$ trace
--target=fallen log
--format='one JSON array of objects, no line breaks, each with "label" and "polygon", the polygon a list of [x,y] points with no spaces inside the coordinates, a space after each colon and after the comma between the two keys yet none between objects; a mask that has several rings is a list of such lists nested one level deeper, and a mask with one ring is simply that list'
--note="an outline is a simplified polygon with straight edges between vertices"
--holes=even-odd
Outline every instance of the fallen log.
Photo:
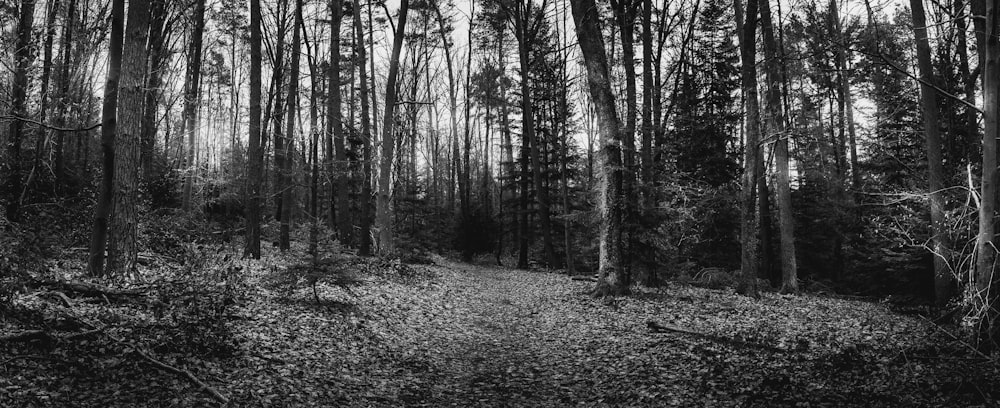
[{"label": "fallen log", "polygon": [[598,279],[594,277],[590,276],[573,276],[572,275],[571,280],[576,281],[582,281],[597,282]]},{"label": "fallen log", "polygon": [[769,345],[744,341],[736,339],[694,331],[668,324],[650,320],[646,322],[649,330],[655,333],[678,333],[698,337],[716,342],[729,344],[741,347],[761,349],[777,353],[788,353],[793,351]]}]

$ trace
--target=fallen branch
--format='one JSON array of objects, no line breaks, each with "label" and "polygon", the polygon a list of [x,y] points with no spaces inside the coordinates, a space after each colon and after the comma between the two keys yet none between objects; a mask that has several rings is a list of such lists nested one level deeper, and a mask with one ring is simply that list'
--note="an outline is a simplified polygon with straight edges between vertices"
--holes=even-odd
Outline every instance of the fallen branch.
[{"label": "fallen branch", "polygon": [[132,346],[134,351],[157,368],[186,378],[192,383],[196,385],[202,390],[208,393],[214,398],[223,404],[228,404],[229,400],[217,390],[203,382],[188,370],[183,369],[172,366],[156,359],[151,356],[139,347]]},{"label": "fallen branch", "polygon": [[0,336],[0,342],[19,342],[40,341],[50,343],[56,341],[53,337],[43,330],[29,330],[18,333],[4,336]]},{"label": "fallen branch", "polygon": [[119,298],[140,296],[144,294],[142,291],[134,290],[118,290],[92,283],[72,281],[49,281],[35,280],[28,286],[35,287],[44,287],[57,290],[51,290],[54,293],[65,295],[62,291],[71,292],[92,297],[110,297]]},{"label": "fallen branch", "polygon": [[590,276],[573,276],[572,275],[571,280],[576,281],[580,281],[597,282],[598,279],[594,277]]},{"label": "fallen branch", "polygon": [[994,360],[989,356],[985,354],[972,345],[956,336],[933,321],[924,316],[921,315],[920,318],[927,322],[942,332],[946,334],[954,340],[965,346],[977,355],[988,361]]},{"label": "fallen branch", "polygon": [[786,349],[758,343],[753,343],[725,337],[688,330],[683,328],[667,324],[659,323],[651,320],[647,322],[647,327],[652,331],[658,333],[679,333],[702,338],[718,342],[730,344],[745,347],[762,349],[777,353],[787,353],[792,351]]}]

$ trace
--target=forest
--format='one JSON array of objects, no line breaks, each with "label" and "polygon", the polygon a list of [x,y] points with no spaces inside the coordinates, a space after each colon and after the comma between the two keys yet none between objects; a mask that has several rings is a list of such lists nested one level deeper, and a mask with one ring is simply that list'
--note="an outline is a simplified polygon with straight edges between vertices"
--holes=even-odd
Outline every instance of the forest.
[{"label": "forest", "polygon": [[999,257],[1000,4],[988,0],[7,0],[0,2],[0,329],[0,407],[252,406],[864,406],[1000,406],[1000,276],[993,272]]}]

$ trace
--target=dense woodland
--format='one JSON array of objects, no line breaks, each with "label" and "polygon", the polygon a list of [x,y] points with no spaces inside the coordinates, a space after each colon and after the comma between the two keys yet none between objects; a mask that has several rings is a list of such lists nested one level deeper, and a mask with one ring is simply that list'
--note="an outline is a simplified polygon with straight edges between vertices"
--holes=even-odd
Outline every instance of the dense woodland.
[{"label": "dense woodland", "polygon": [[[772,302],[849,311],[875,301],[887,310],[919,312],[941,354],[947,342],[994,374],[1000,342],[1000,306],[994,272],[998,242],[997,138],[1000,136],[1000,8],[992,0],[10,0],[0,4],[0,315],[11,334],[0,337],[7,363],[37,355],[20,348],[78,344],[78,338],[135,350],[135,358],[206,391],[204,398],[230,403],[196,371],[156,355],[215,353],[249,346],[234,339],[231,309],[260,301],[257,291],[277,284],[353,330],[377,296],[415,296],[411,285],[431,285],[438,278],[469,296],[426,308],[481,302],[458,270],[488,277],[490,267],[519,283],[500,287],[530,294],[570,286],[595,298],[593,306],[571,312],[613,320],[596,309],[640,310],[673,306],[676,298],[708,302],[699,310],[731,309],[714,303],[720,289],[766,321]],[[670,325],[653,318],[643,323],[654,333],[671,333],[734,347],[738,351],[774,341],[797,349],[805,340],[758,331],[734,337],[726,323]],[[185,333],[185,345],[211,343],[201,351],[163,349],[151,334],[168,325],[150,322],[144,334],[117,331],[100,307],[174,316],[168,333]],[[888,405],[997,402],[995,383],[979,370],[955,400],[875,400]],[[479,397],[422,390],[428,394],[408,395],[410,384],[390,392],[397,403],[438,403]],[[320,396],[319,405],[393,405],[391,400]],[[658,404],[633,395],[620,400],[575,399],[599,404]],[[237,405],[270,405],[260,394],[236,396]],[[43,405],[60,400],[0,398],[0,403]],[[503,298],[481,310],[521,305],[525,298]],[[856,360],[858,346],[845,343],[836,358]],[[236,377],[203,370],[236,388]],[[880,334],[911,336],[896,325]],[[72,320],[75,331],[51,322]],[[543,406],[567,404],[570,400],[539,402]]]}]

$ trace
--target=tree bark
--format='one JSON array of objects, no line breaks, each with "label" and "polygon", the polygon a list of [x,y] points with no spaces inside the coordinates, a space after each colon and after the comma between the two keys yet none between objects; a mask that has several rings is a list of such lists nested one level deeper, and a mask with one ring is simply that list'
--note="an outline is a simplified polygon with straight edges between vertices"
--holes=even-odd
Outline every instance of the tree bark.
[{"label": "tree bark", "polygon": [[603,42],[599,15],[594,0],[572,1],[572,12],[580,46],[585,62],[589,92],[595,107],[600,136],[601,149],[599,155],[601,177],[599,188],[598,208],[601,220],[599,234],[600,249],[598,282],[592,292],[593,296],[623,295],[629,292],[630,277],[622,261],[622,221],[624,201],[622,189],[622,177],[621,141],[623,130],[616,109],[609,76],[609,68]]},{"label": "tree bark", "polygon": [[150,14],[151,18],[149,40],[149,70],[146,83],[143,113],[142,132],[142,145],[140,151],[143,180],[147,184],[153,177],[153,161],[156,134],[157,130],[156,122],[158,102],[160,98],[165,58],[164,49],[167,40],[165,30],[167,11],[167,0],[152,0]]},{"label": "tree bark", "polygon": [[115,152],[115,136],[117,121],[117,111],[120,74],[122,62],[123,28],[125,15],[124,0],[113,0],[111,15],[111,34],[109,42],[109,60],[102,105],[102,126],[101,133],[102,171],[98,200],[95,206],[90,245],[89,250],[88,269],[91,276],[99,276],[104,274],[105,254],[108,238],[108,226],[111,209],[113,191]]},{"label": "tree bark", "polygon": [[126,34],[122,58],[122,76],[119,86],[120,102],[117,113],[120,123],[117,129],[114,146],[115,156],[114,167],[113,214],[110,225],[111,234],[108,246],[108,261],[106,267],[106,276],[137,276],[138,238],[138,205],[140,168],[139,153],[141,138],[142,107],[147,57],[147,41],[149,26],[149,0],[130,0],[126,30]]}]

